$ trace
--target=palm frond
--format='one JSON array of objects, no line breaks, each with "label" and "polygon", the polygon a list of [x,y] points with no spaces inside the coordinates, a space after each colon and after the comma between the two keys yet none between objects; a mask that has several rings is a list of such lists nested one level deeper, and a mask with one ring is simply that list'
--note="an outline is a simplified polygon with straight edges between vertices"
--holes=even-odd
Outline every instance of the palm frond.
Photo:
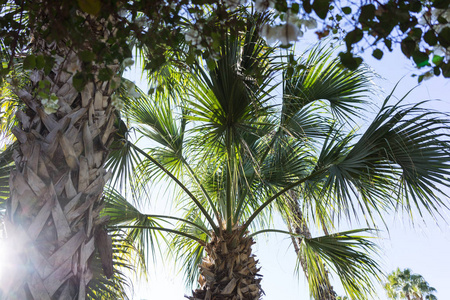
[{"label": "palm frond", "polygon": [[[115,125],[116,131],[115,131],[113,140],[110,147],[111,150],[105,166],[113,176],[110,185],[136,198],[140,195],[140,186],[139,186],[136,174],[137,169],[142,160],[141,156],[137,152],[134,147],[131,147],[131,131],[122,118],[117,118]],[[131,193],[127,191],[132,191]]]},{"label": "palm frond", "polygon": [[337,117],[351,119],[350,117],[356,115],[358,111],[362,106],[367,104],[365,98],[371,91],[369,72],[366,68],[362,67],[352,71],[344,69],[339,62],[339,59],[333,57],[333,52],[331,48],[318,45],[310,51],[306,59],[302,57],[297,61],[297,66],[292,75],[288,75],[286,70],[283,76],[284,78],[283,105],[282,114],[284,120],[283,124],[304,107],[309,104],[315,101],[324,100],[328,102],[332,113]]},{"label": "palm frond", "polygon": [[[395,204],[411,212],[414,206],[420,213],[422,208],[433,214],[439,211],[439,206],[445,206],[445,202],[439,197],[441,186],[449,186],[448,179],[450,166],[448,159],[450,148],[448,132],[449,126],[448,116],[422,107],[423,103],[412,105],[387,105],[387,100],[375,119],[345,159],[346,163],[351,161],[353,169],[358,176],[367,178],[373,183],[375,179],[380,186],[386,186],[388,180],[391,188],[400,200]],[[376,174],[370,173],[374,170],[379,170],[379,176],[383,178],[376,178]]]},{"label": "palm frond", "polygon": [[[175,235],[171,241],[169,248],[171,249],[170,252],[180,270],[183,274],[187,289],[188,288],[192,288],[199,276],[199,269],[198,267],[201,263],[205,255],[204,250],[204,246],[194,240],[181,235]],[[187,233],[190,235],[195,236],[202,240],[207,241],[209,240],[209,235],[199,229],[191,224],[195,224],[202,227],[206,225],[201,215],[195,213],[194,209],[186,209],[183,215],[183,219],[188,220],[193,223],[179,223],[177,227],[179,231]]]},{"label": "palm frond", "polygon": [[307,263],[308,273],[308,280],[311,296],[319,300],[321,285],[329,285],[327,272],[325,266],[326,265],[338,275],[347,294],[353,299],[367,299],[367,296],[375,294],[375,288],[373,279],[380,281],[381,270],[378,264],[371,256],[377,253],[377,249],[372,241],[368,240],[369,236],[361,236],[360,233],[367,233],[370,229],[358,229],[309,239],[303,238],[300,248],[300,254]]},{"label": "palm frond", "polygon": [[137,209],[120,194],[116,190],[109,188],[105,188],[104,195],[105,203],[105,207],[102,211],[102,214],[109,217],[108,227],[112,230],[120,230],[121,227],[126,227],[125,233],[125,239],[129,244],[134,246],[137,252],[136,261],[138,264],[135,268],[144,272],[150,257],[154,259],[157,252],[155,248],[159,248],[160,240],[165,238],[151,230],[145,230],[145,228],[160,227],[157,219],[150,218],[146,215],[142,213]]},{"label": "palm frond", "polygon": [[[448,154],[450,150],[448,142],[448,120],[445,115],[422,108],[418,105],[387,105],[387,100],[379,113],[367,129],[357,141],[352,143],[355,138],[354,133],[342,139],[334,137],[325,142],[317,162],[317,169],[323,168],[327,170],[321,177],[315,178],[314,185],[310,183],[309,187],[320,187],[319,199],[334,208],[339,214],[345,212],[349,218],[358,208],[370,217],[373,211],[378,212],[394,207],[404,208],[411,213],[413,208],[419,211],[423,208],[431,214],[438,213],[439,206],[445,206],[445,202],[440,197],[440,187],[449,185],[447,179],[449,172]],[[355,204],[353,199],[358,200]]]},{"label": "palm frond", "polygon": [[192,79],[195,84],[190,89],[193,100],[188,101],[189,109],[187,119],[202,123],[196,127],[198,131],[205,134],[204,139],[212,144],[223,142],[225,131],[229,129],[233,131],[233,139],[237,145],[242,138],[243,132],[250,132],[259,118],[267,114],[271,107],[264,104],[271,98],[267,96],[273,87],[269,86],[273,78],[275,68],[270,65],[271,60],[270,56],[273,50],[265,46],[264,42],[258,35],[257,31],[253,25],[244,36],[233,38],[226,36],[220,49],[221,53],[220,58],[215,62],[214,67],[209,70],[198,64]]}]

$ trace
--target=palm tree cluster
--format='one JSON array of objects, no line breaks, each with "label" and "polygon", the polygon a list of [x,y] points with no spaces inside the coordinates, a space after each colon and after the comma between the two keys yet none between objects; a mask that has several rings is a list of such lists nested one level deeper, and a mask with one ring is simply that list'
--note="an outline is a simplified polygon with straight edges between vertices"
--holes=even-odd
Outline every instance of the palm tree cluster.
[{"label": "palm tree cluster", "polygon": [[[439,195],[440,186],[448,186],[449,165],[448,120],[445,115],[423,108],[423,103],[407,105],[387,97],[372,120],[359,131],[354,127],[365,113],[374,107],[371,99],[375,91],[368,70],[362,67],[354,71],[345,70],[331,52],[321,45],[298,57],[293,53],[278,53],[258,35],[265,19],[251,15],[245,17],[246,31],[229,31],[220,42],[218,57],[207,65],[199,56],[192,65],[166,65],[158,72],[150,75],[150,82],[160,85],[153,93],[134,98],[126,89],[125,79],[115,94],[123,100],[124,110],[113,112],[111,81],[102,82],[95,76],[80,93],[72,89],[71,76],[64,72],[74,60],[66,59],[47,76],[38,72],[18,91],[19,99],[28,107],[18,111],[19,129],[13,130],[19,143],[5,150],[1,186],[11,188],[10,199],[2,202],[7,211],[8,236],[17,240],[25,238],[29,247],[18,260],[24,267],[15,278],[20,279],[5,299],[69,299],[63,297],[124,298],[124,279],[117,267],[128,266],[127,260],[133,252],[145,270],[150,253],[158,250],[157,242],[166,242],[174,258],[184,269],[186,281],[192,285],[198,279],[198,284],[189,299],[259,299],[264,295],[258,261],[251,249],[258,235],[277,233],[291,236],[298,259],[298,268],[304,270],[313,299],[336,299],[329,273],[336,273],[350,299],[365,299],[374,292],[374,280],[380,280],[381,269],[372,256],[376,253],[369,228],[338,232],[337,221],[354,219],[358,212],[366,218],[368,227],[376,227],[374,217],[392,208],[435,212],[446,204]],[[167,216],[145,214],[134,207],[131,202],[142,204],[152,183],[170,181],[179,213]],[[66,100],[54,111],[44,110],[44,104],[34,93],[48,76],[51,80],[57,96]],[[279,214],[286,223],[286,228],[273,228],[270,221],[273,214]],[[14,148],[16,166],[12,172],[8,171],[8,157]],[[43,42],[34,46],[43,51],[52,46]],[[131,140],[132,131],[140,134],[139,144]],[[62,47],[61,54],[70,58],[71,50]],[[103,184],[112,177],[111,186],[103,191]]]},{"label": "palm tree cluster", "polygon": [[396,299],[419,300],[436,300],[437,298],[434,294],[436,291],[436,289],[430,286],[423,276],[419,274],[414,274],[411,270],[407,268],[402,271],[398,268],[387,277],[388,281],[385,283],[384,288],[386,291],[389,299]]}]

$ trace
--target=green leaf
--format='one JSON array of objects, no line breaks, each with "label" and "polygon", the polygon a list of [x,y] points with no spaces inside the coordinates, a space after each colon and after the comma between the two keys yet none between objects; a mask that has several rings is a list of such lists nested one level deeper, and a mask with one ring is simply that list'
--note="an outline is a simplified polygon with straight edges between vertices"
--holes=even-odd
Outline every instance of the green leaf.
[{"label": "green leaf", "polygon": [[287,77],[291,77],[292,76],[294,72],[294,68],[291,66],[289,66],[286,71],[286,73]]},{"label": "green leaf", "polygon": [[450,47],[450,27],[444,27],[439,33],[437,38],[439,42],[442,46],[446,48]]},{"label": "green leaf", "polygon": [[326,265],[337,273],[347,294],[353,299],[368,299],[368,295],[375,293],[375,284],[372,282],[373,278],[380,280],[379,275],[381,271],[380,267],[373,257],[376,257],[378,250],[375,244],[370,240],[371,236],[367,235],[360,235],[370,231],[370,229],[359,229],[327,235],[319,237],[302,239],[301,248],[301,258],[305,260],[309,276],[308,280],[311,294],[314,299],[322,299],[320,289],[329,285],[327,273],[325,266]]},{"label": "green leaf", "polygon": [[79,72],[77,72],[73,77],[73,85],[77,91],[81,92],[85,86],[87,82],[87,80],[84,74]]},{"label": "green leaf", "polygon": [[352,53],[348,52],[341,52],[339,54],[341,61],[342,64],[347,68],[351,70],[353,70],[357,69],[360,64],[362,63],[362,59],[359,57],[354,57]]},{"label": "green leaf", "polygon": [[276,1],[275,4],[275,9],[279,11],[280,12],[287,12],[288,8],[287,3],[286,1]]},{"label": "green leaf", "polygon": [[363,20],[372,20],[375,16],[375,7],[373,4],[369,4],[361,7],[361,11],[359,19],[360,21]]},{"label": "green leaf", "polygon": [[450,22],[442,15],[439,15],[437,19],[437,21],[441,24],[446,24]]},{"label": "green leaf", "polygon": [[214,70],[216,66],[216,64],[214,60],[212,59],[208,59],[207,62],[207,66],[209,70]]},{"label": "green leaf", "polygon": [[418,78],[418,83],[421,83],[423,81],[424,77],[424,75],[419,75]]},{"label": "green leaf", "polygon": [[330,0],[315,0],[312,5],[312,7],[317,15],[322,19],[325,19],[327,15],[329,10]]},{"label": "green leaf", "polygon": [[44,58],[45,62],[44,69],[45,74],[48,75],[51,71],[55,63],[55,59],[53,57],[49,56],[45,56]]},{"label": "green leaf", "polygon": [[194,64],[195,60],[195,55],[192,53],[190,53],[186,58],[186,64],[190,66]]},{"label": "green leaf", "polygon": [[430,45],[431,46],[433,46],[437,44],[438,40],[433,30],[428,30],[424,35],[423,37],[424,41]]},{"label": "green leaf", "polygon": [[99,70],[98,79],[102,81],[107,81],[111,79],[113,75],[113,71],[109,68],[107,67]]},{"label": "green leaf", "polygon": [[94,52],[87,50],[83,50],[85,51],[81,51],[78,55],[80,59],[84,62],[90,62],[94,61],[94,60],[96,56]]},{"label": "green leaf", "polygon": [[409,5],[409,9],[412,13],[413,12],[419,13],[422,9],[422,5],[421,1],[410,1]]},{"label": "green leaf", "polygon": [[438,66],[437,66],[433,68],[433,72],[435,76],[439,76],[441,72]]},{"label": "green leaf", "polygon": [[299,4],[297,3],[293,3],[291,7],[291,9],[292,13],[297,14],[299,13]]},{"label": "green leaf", "polygon": [[433,1],[432,2],[432,7],[440,9],[447,9],[448,7],[448,0],[435,0]]},{"label": "green leaf", "polygon": [[446,62],[448,63],[442,63],[441,66],[442,73],[445,78],[450,78],[450,63]]},{"label": "green leaf", "polygon": [[408,37],[401,41],[401,49],[404,54],[409,58],[410,58],[414,51],[416,47],[416,42],[410,38]]},{"label": "green leaf", "polygon": [[345,6],[347,7],[343,7],[342,10],[342,12],[347,15],[351,14],[352,10],[351,7]]},{"label": "green leaf", "polygon": [[304,8],[305,12],[309,14],[310,12],[311,14],[312,8],[311,4],[309,0],[304,0],[302,1],[303,5],[303,10]]},{"label": "green leaf", "polygon": [[385,39],[384,42],[386,46],[389,50],[390,51],[392,51],[392,41],[389,39]]},{"label": "green leaf", "polygon": [[414,28],[410,31],[409,35],[414,38],[418,40],[420,40],[420,39],[422,36],[423,31],[419,28]]},{"label": "green leaf", "polygon": [[415,51],[412,56],[414,61],[419,68],[427,65],[429,61],[429,58],[427,54],[423,52],[417,51]]},{"label": "green leaf", "polygon": [[352,48],[352,44],[354,44],[360,41],[363,37],[363,32],[361,29],[357,28],[356,28],[352,31],[348,32],[345,38],[346,46],[347,44],[347,49],[351,49]]},{"label": "green leaf", "polygon": [[101,9],[101,1],[99,0],[77,0],[79,6],[81,10],[87,13],[91,14],[95,16],[98,15]]},{"label": "green leaf", "polygon": [[26,56],[23,62],[23,68],[26,70],[34,69],[36,66],[36,56],[32,55],[27,55],[29,56]]},{"label": "green leaf", "polygon": [[38,55],[36,58],[36,67],[37,69],[41,69],[44,68],[45,64],[45,59],[43,55]]},{"label": "green leaf", "polygon": [[437,55],[433,55],[432,62],[435,65],[439,65],[444,59],[444,57]]},{"label": "green leaf", "polygon": [[379,49],[375,49],[372,54],[372,56],[379,60],[383,57],[383,51]]}]

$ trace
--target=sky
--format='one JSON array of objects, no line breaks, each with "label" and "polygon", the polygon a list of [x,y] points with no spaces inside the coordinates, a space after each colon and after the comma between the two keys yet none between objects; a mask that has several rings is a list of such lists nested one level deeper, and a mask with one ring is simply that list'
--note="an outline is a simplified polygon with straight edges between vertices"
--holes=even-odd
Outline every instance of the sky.
[{"label": "sky", "polygon": [[[430,285],[437,289],[437,299],[444,300],[450,295],[450,227],[448,223],[450,214],[448,210],[442,209],[443,217],[436,220],[425,214],[423,219],[419,216],[414,216],[414,223],[402,213],[391,213],[384,216],[388,228],[383,228],[375,242],[380,246],[380,255],[379,262],[382,268],[387,274],[399,267],[412,269],[413,273],[421,274]],[[366,62],[379,76],[373,81],[382,88],[384,95],[388,95],[397,84],[394,94],[398,99],[413,89],[409,96],[404,100],[408,103],[415,103],[422,100],[434,100],[428,106],[439,111],[450,113],[450,79],[445,79],[441,77],[427,80],[418,85],[416,77],[410,76],[417,71],[407,59],[398,51],[391,53],[386,52],[381,61],[375,59],[370,56],[371,50],[363,55]],[[259,236],[257,242],[254,246],[254,252],[259,261],[263,278],[261,285],[265,293],[264,300],[292,299],[309,299],[307,284],[302,274],[295,276],[295,254],[290,242],[290,238],[284,235],[271,234],[267,236]],[[170,263],[159,262],[150,268],[149,278],[148,282],[134,282],[134,299],[140,300],[167,299],[172,300],[185,299],[183,295],[191,295],[190,291],[186,290],[181,276],[177,272]],[[143,81],[140,80],[140,71],[132,70],[125,75],[142,87]],[[364,224],[342,224],[340,230],[365,227]],[[372,299],[387,299],[380,283],[377,287],[378,298]],[[338,294],[345,295],[334,276],[333,283]],[[286,227],[281,220],[275,219],[275,227],[280,228]],[[296,47],[305,48],[300,41]],[[444,193],[450,196],[450,190]],[[383,99],[379,98],[378,103]],[[446,200],[450,205],[450,200]]]}]

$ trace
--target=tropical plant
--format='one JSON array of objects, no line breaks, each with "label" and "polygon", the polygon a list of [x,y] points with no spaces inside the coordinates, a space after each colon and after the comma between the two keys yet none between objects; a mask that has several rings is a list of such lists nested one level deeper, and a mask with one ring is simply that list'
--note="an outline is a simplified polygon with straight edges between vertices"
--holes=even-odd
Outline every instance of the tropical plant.
[{"label": "tropical plant", "polygon": [[[126,259],[135,249],[118,234],[113,237],[105,230],[109,217],[99,215],[104,205],[102,195],[104,185],[112,175],[103,168],[110,152],[109,146],[114,142],[118,124],[116,119],[121,89],[120,76],[126,66],[117,60],[109,62],[94,62],[86,57],[84,52],[60,36],[55,38],[44,37],[37,32],[34,12],[44,19],[51,18],[45,7],[38,8],[30,4],[36,11],[23,11],[24,7],[9,2],[2,8],[2,15],[21,13],[20,22],[24,33],[33,33],[29,37],[31,43],[27,48],[9,49],[2,48],[2,66],[12,65],[7,76],[8,80],[1,82],[2,113],[1,117],[2,135],[8,137],[1,161],[1,190],[0,211],[5,225],[7,238],[1,241],[17,251],[9,251],[10,259],[2,268],[2,299],[83,299],[126,298],[124,287],[128,284],[122,270],[131,267]],[[83,24],[85,38],[94,40],[113,38],[111,28],[116,22],[115,18],[100,19],[79,10],[76,15]],[[80,72],[89,69],[89,76],[80,78]],[[120,50],[126,55],[132,51],[128,48]],[[83,48],[92,50],[91,45]]]},{"label": "tropical plant", "polygon": [[[206,97],[195,105],[193,101],[186,102],[185,121],[206,122],[202,132],[212,149],[208,154],[218,155],[217,164],[203,171],[214,175],[212,183],[219,187],[225,183],[224,198],[213,195],[195,163],[187,168],[200,188],[200,195],[194,190],[187,194],[202,213],[220,244],[233,240],[246,241],[248,249],[251,243],[245,232],[262,211],[290,189],[314,180],[330,171],[331,165],[312,164],[316,167],[289,175],[283,188],[273,184],[268,190],[255,183],[269,180],[266,160],[272,157],[272,146],[279,145],[277,133],[262,157],[252,151],[261,147],[273,131],[272,113],[266,95],[270,90],[263,75],[271,73],[266,69],[259,75],[260,60],[253,60],[253,46],[263,42],[246,43],[245,53],[233,53],[246,59],[214,60],[216,54],[232,54],[221,49],[221,41],[240,44],[227,34],[241,32],[243,19],[236,18],[237,13],[228,6],[217,5],[215,0],[193,5],[188,1],[179,1],[170,6],[164,1],[133,1],[129,2],[89,0],[85,1],[63,1],[55,5],[54,1],[3,1],[1,5],[2,30],[0,36],[2,67],[0,74],[3,80],[20,62],[27,78],[25,83],[11,85],[11,89],[23,107],[17,111],[17,126],[12,129],[18,144],[14,156],[15,167],[9,175],[10,197],[6,204],[5,221],[9,239],[17,250],[18,260],[10,276],[12,284],[7,289],[6,299],[84,299],[95,272],[93,268],[94,254],[98,253],[106,276],[112,276],[113,244],[105,229],[109,218],[101,213],[103,187],[111,176],[104,168],[111,143],[118,141],[114,135],[120,72],[130,61],[132,44],[148,49],[146,68],[157,69],[166,62],[167,48],[177,49],[184,41],[182,30],[187,23],[186,16],[204,15],[199,22],[217,30],[210,32],[188,56],[190,60],[197,54],[204,54],[211,69],[218,69],[217,73],[194,67],[200,79],[189,90]],[[180,164],[174,159],[156,165],[173,179]],[[347,242],[349,236],[327,235],[326,244],[337,239],[341,250],[348,250],[356,245]],[[302,239],[309,252],[324,247],[320,239]],[[356,236],[357,246],[367,250],[372,246]],[[250,161],[259,162],[247,175],[243,169]],[[281,143],[297,149],[297,142],[289,139]],[[247,184],[253,189],[237,189],[240,184]],[[324,160],[334,158],[325,151]],[[244,98],[227,99],[235,94]],[[214,26],[219,20],[226,26]],[[235,32],[227,31],[229,27],[237,28]],[[336,145],[326,140],[331,149]],[[144,26],[138,19],[144,16]],[[177,181],[180,185],[186,175]],[[319,263],[314,269],[323,269]],[[202,53],[202,46],[209,50]],[[229,62],[238,64],[224,66]]]},{"label": "tropical plant", "polygon": [[[0,217],[1,221],[0,234],[0,243],[3,250],[0,262],[2,267],[0,274],[0,299],[18,299],[10,287],[18,283],[16,278],[12,276],[19,269],[23,274],[30,273],[26,268],[17,268],[23,263],[17,255],[18,251],[12,251],[11,244],[20,239],[5,229],[5,225],[10,229],[11,225],[8,219],[4,220],[10,191],[11,173],[16,172],[13,159],[18,151],[19,143],[11,138],[11,129],[17,125],[11,115],[22,113],[23,104],[9,96],[14,96],[8,83],[3,82],[6,86],[2,87],[8,92],[1,95],[2,113],[1,117],[2,125],[2,132],[7,138],[3,139],[6,149],[0,153]],[[135,268],[130,264],[133,256],[133,262],[139,264],[138,254],[133,246],[118,232],[108,236],[105,231],[106,227],[97,229],[101,234],[95,234],[99,240],[95,242],[103,248],[96,250],[89,259],[89,266],[92,272],[92,277],[86,286],[86,297],[90,299],[128,299],[125,288],[130,286],[130,282],[123,270],[132,270]],[[114,122],[115,134],[123,138],[120,122]],[[15,77],[14,80],[21,85],[28,79]],[[100,251],[107,251],[110,246],[110,258]],[[14,244],[15,249],[21,249],[22,245]],[[110,268],[106,277],[105,268]],[[117,152],[113,150],[111,153],[112,157]],[[110,217],[102,216],[103,221]],[[38,297],[45,297],[45,294],[39,294]]]},{"label": "tropical plant", "polygon": [[437,298],[434,294],[436,291],[436,289],[430,286],[423,276],[419,274],[414,274],[411,270],[407,268],[402,271],[399,267],[394,271],[388,275],[388,281],[385,283],[384,288],[386,291],[389,299],[397,299],[420,300],[436,300]]},{"label": "tropical plant", "polygon": [[[369,229],[357,229],[345,232],[335,232],[333,215],[339,218],[351,217],[358,208],[369,219],[389,207],[399,206],[411,211],[415,208],[432,212],[445,203],[438,196],[438,184],[449,185],[444,176],[448,174],[448,138],[442,130],[449,126],[445,116],[414,105],[392,104],[390,95],[364,133],[358,135],[351,127],[357,119],[356,115],[365,111],[372,88],[366,70],[345,71],[328,51],[316,49],[306,57],[298,60],[298,68],[292,69],[281,60],[295,59],[293,55],[276,55],[258,35],[259,22],[249,17],[246,32],[227,34],[220,46],[220,54],[215,63],[205,65],[200,61],[190,68],[180,69],[168,67],[159,74],[156,81],[162,84],[152,95],[127,103],[125,111],[143,137],[151,140],[151,145],[146,152],[127,142],[127,149],[145,158],[136,170],[137,178],[142,185],[161,180],[172,182],[178,189],[178,201],[182,214],[173,216],[146,215],[133,208],[125,199],[115,192],[109,193],[114,205],[105,211],[117,220],[115,228],[129,231],[129,237],[139,241],[140,252],[150,248],[157,236],[155,232],[166,232],[173,254],[184,270],[188,282],[192,283],[198,276],[200,285],[189,299],[259,299],[263,293],[260,283],[259,269],[251,248],[255,235],[274,232],[292,235],[297,246],[299,261],[307,276],[311,294],[315,299],[328,299],[333,297],[327,269],[336,272],[351,299],[364,299],[374,291],[372,279],[379,279],[380,267],[369,255],[374,252],[374,245],[368,238]],[[290,227],[289,231],[268,227],[270,214],[280,211]],[[313,238],[305,226],[307,221],[318,225],[325,233]],[[282,90],[281,100],[273,96],[279,86]]]}]

